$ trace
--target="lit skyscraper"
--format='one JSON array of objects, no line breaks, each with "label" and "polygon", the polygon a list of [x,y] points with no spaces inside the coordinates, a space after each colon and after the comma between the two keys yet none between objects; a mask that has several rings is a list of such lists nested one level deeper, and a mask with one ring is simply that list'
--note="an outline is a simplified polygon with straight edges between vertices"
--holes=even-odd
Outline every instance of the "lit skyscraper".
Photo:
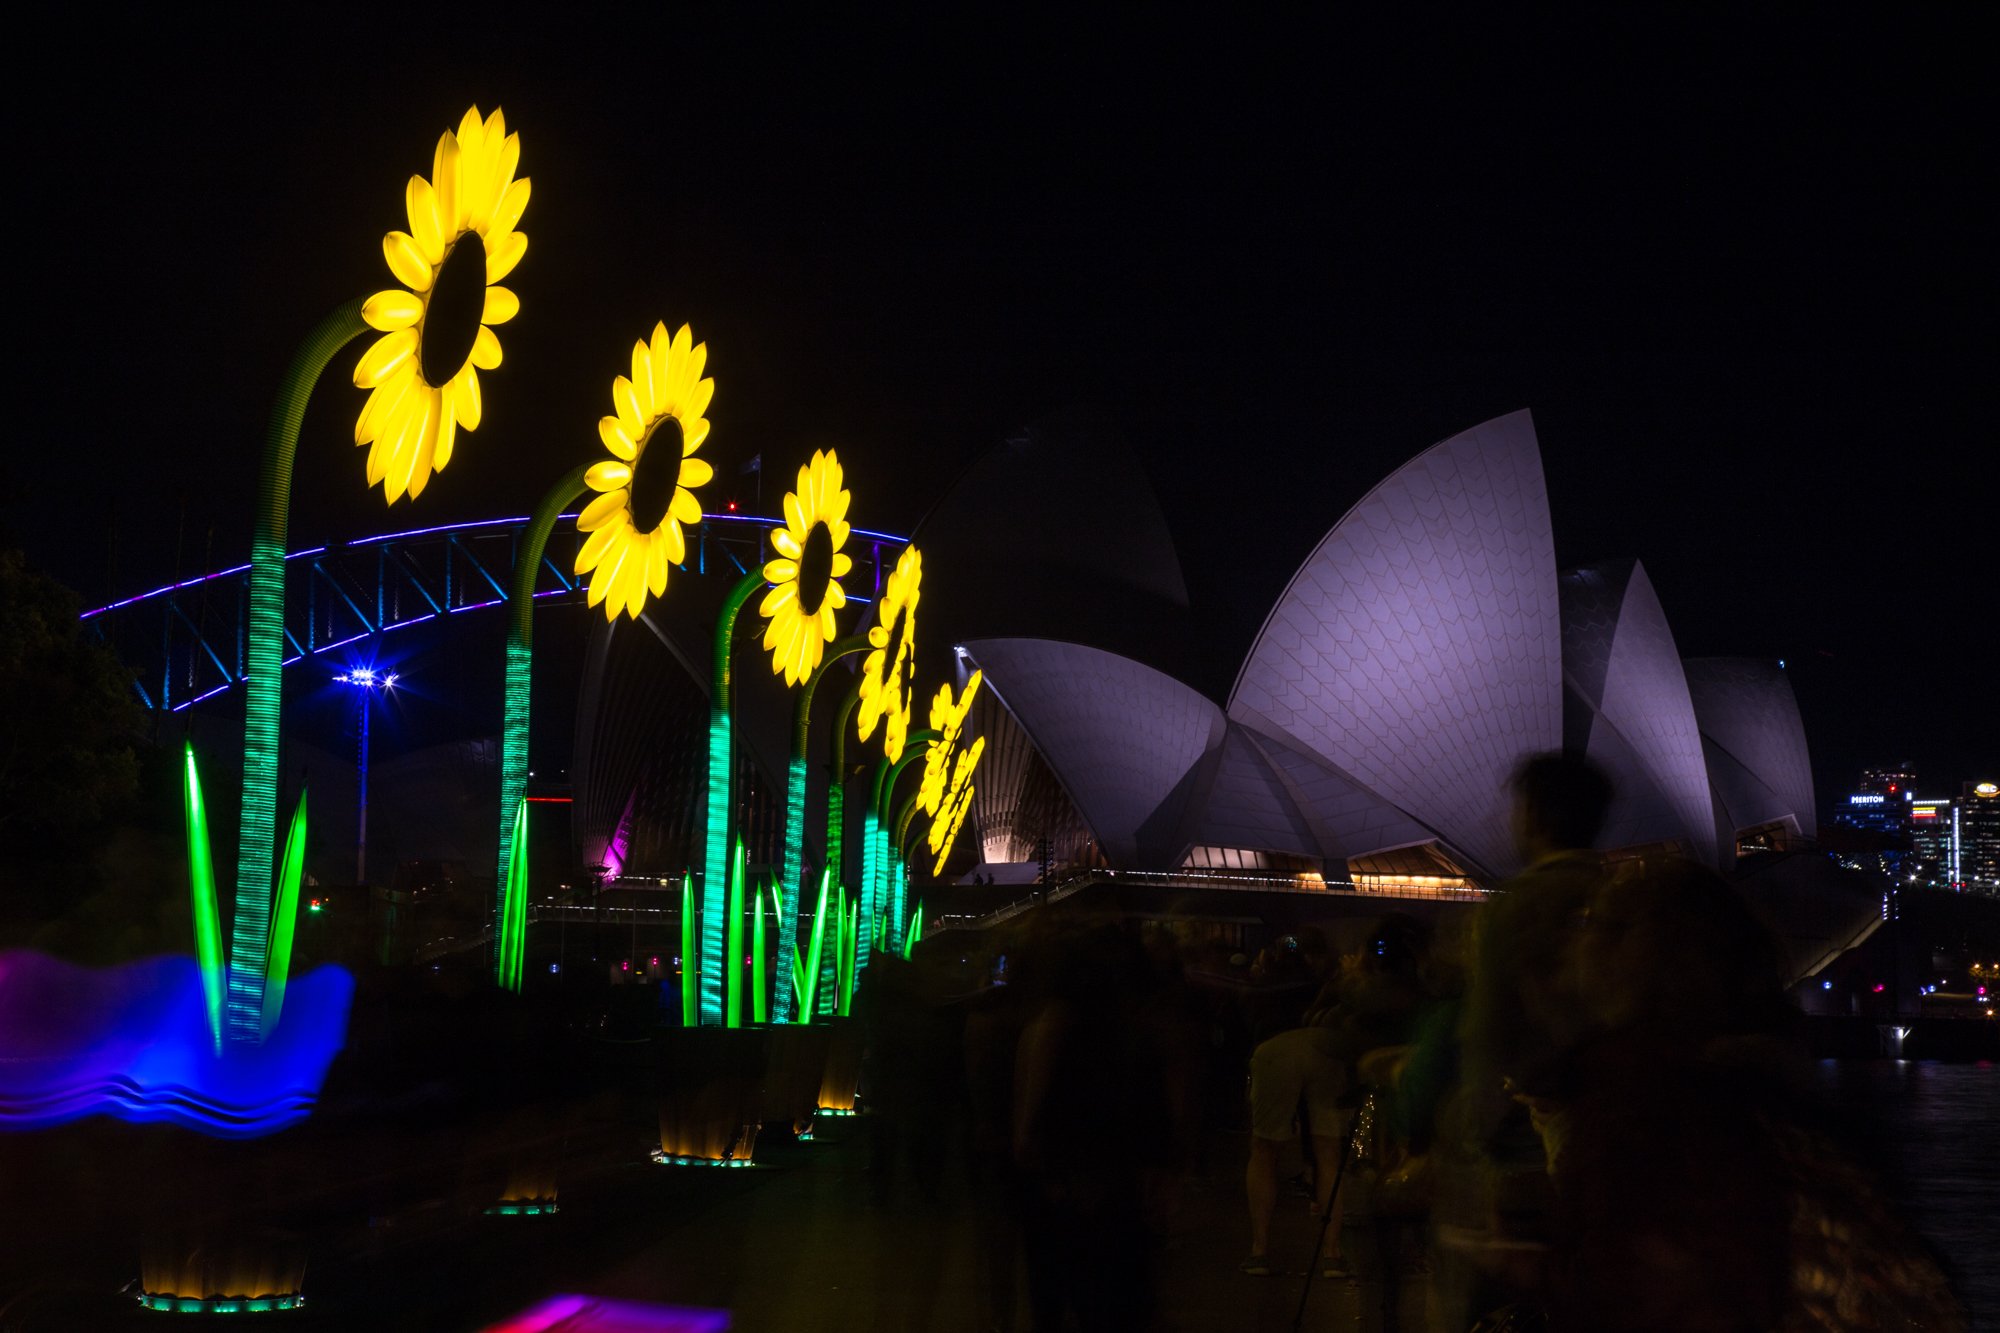
[{"label": "lit skyscraper", "polygon": [[1961,876],[1966,889],[2000,895],[2000,786],[1992,782],[1966,783],[1957,806],[1957,828]]}]

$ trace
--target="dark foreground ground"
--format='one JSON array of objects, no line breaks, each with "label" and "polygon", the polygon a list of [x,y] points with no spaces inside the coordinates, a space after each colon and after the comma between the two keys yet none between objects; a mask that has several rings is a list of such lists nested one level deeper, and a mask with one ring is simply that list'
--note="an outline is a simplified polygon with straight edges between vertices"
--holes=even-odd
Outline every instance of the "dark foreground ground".
[{"label": "dark foreground ground", "polygon": [[[477,1330],[558,1291],[728,1309],[735,1329],[919,1330],[1026,1327],[1025,1292],[999,1204],[981,1196],[956,1166],[927,1181],[910,1169],[871,1171],[868,1122],[847,1120],[822,1129],[817,1142],[760,1144],[758,1167],[746,1170],[673,1169],[642,1160],[646,1145],[634,1135],[626,1155],[582,1125],[569,1146],[556,1216],[489,1218],[462,1202],[439,1200],[309,1244],[305,1311],[275,1314],[198,1317],[140,1311],[118,1289],[138,1274],[140,1240],[132,1216],[113,1208],[86,1218],[46,1180],[27,1196],[10,1191],[1,1329],[30,1331],[254,1326],[297,1330]],[[1235,1271],[1244,1247],[1240,1139],[1216,1134],[1200,1171],[1184,1185],[1155,1281],[1164,1328],[1289,1329],[1317,1230],[1302,1196],[1291,1192],[1281,1205],[1272,1245],[1280,1275],[1252,1279]],[[1374,1287],[1315,1281],[1305,1328],[1358,1329],[1362,1306],[1381,1297]],[[109,1148],[121,1127],[97,1125],[62,1131],[63,1150],[89,1142]],[[38,1173],[15,1162],[14,1185]]]},{"label": "dark foreground ground", "polygon": [[[869,1121],[823,1122],[817,1142],[763,1141],[753,1170],[669,1169],[643,1161],[644,1138],[624,1125],[584,1115],[563,1130],[561,1211],[553,1217],[484,1217],[467,1201],[462,1179],[372,1225],[331,1227],[310,1236],[304,1312],[204,1318],[141,1312],[118,1289],[138,1274],[139,1231],[150,1223],[148,1171],[189,1140],[95,1121],[40,1137],[40,1150],[23,1154],[21,1138],[4,1144],[8,1180],[4,1260],[0,1260],[0,1329],[19,1333],[244,1325],[295,1330],[479,1330],[558,1291],[727,1309],[737,1330],[981,1330],[1026,1327],[1025,1293],[1000,1202],[982,1195],[956,1155],[934,1175],[900,1162],[875,1171]],[[2000,1204],[2000,1161],[1990,1129],[2000,1115],[2000,1068],[1882,1063],[1822,1067],[1828,1094],[1882,1128],[1883,1167],[1953,1269],[1979,1328],[2000,1327],[2000,1268],[1991,1255],[1991,1220]],[[1180,1198],[1154,1280],[1164,1329],[1282,1330],[1291,1328],[1315,1234],[1302,1197],[1287,1192],[1273,1234],[1279,1276],[1252,1279],[1235,1271],[1244,1245],[1240,1136],[1213,1132]],[[1313,1282],[1304,1329],[1384,1329],[1383,1304],[1399,1295],[1378,1283]],[[337,1195],[370,1164],[323,1162],[324,1179],[299,1185]],[[1365,1259],[1369,1238],[1351,1231],[1348,1250]],[[77,1154],[90,1155],[99,1168],[77,1181]],[[115,1180],[131,1177],[124,1207]]]}]

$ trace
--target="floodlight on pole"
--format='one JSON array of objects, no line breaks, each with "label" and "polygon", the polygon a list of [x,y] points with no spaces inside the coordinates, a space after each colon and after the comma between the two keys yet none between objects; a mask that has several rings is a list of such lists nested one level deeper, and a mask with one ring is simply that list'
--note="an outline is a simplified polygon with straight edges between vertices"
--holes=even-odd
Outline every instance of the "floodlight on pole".
[{"label": "floodlight on pole", "polygon": [[370,703],[377,690],[386,694],[393,691],[399,679],[398,673],[377,673],[373,668],[358,667],[334,677],[336,682],[360,689],[357,806],[357,858],[356,883],[363,886],[366,882],[367,790],[370,744]]}]

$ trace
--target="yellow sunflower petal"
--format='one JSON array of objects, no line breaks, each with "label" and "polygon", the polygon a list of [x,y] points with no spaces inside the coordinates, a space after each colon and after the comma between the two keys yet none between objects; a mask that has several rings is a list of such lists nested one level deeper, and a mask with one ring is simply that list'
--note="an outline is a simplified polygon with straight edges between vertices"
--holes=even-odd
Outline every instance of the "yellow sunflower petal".
[{"label": "yellow sunflower petal", "polygon": [[356,426],[355,440],[357,444],[368,443],[380,438],[393,412],[415,381],[414,369],[407,363],[401,375],[393,374],[383,383],[373,388]]},{"label": "yellow sunflower petal", "polygon": [[524,256],[528,241],[526,233],[512,232],[496,247],[487,252],[485,277],[489,284],[501,282],[510,274]]},{"label": "yellow sunflower petal", "polygon": [[648,341],[648,355],[656,388],[660,398],[662,411],[674,411],[678,409],[671,393],[671,336],[663,322],[657,322]]},{"label": "yellow sunflower petal", "polygon": [[611,394],[618,419],[626,434],[635,439],[642,437],[647,419],[641,409],[634,386],[625,376],[621,375],[614,378]]},{"label": "yellow sunflower petal", "polygon": [[797,602],[797,585],[791,581],[774,587],[768,592],[760,603],[759,614],[766,618],[774,617],[787,606]]},{"label": "yellow sunflower petal", "polygon": [[[769,531],[772,547],[791,560],[796,561],[802,559],[802,544],[787,529],[775,527]],[[683,460],[684,469],[688,460]]]},{"label": "yellow sunflower petal", "polygon": [[647,593],[647,583],[650,560],[650,539],[644,534],[637,534],[621,570],[619,582],[626,614],[635,619],[643,611]]},{"label": "yellow sunflower petal", "polygon": [[794,536],[803,540],[808,533],[810,527],[805,511],[797,494],[789,491],[783,499],[783,512],[789,529]]},{"label": "yellow sunflower petal", "polygon": [[419,340],[416,330],[412,328],[386,334],[375,342],[357,363],[353,378],[356,388],[372,389],[387,380],[392,373],[416,352]]},{"label": "yellow sunflower petal", "polygon": [[655,535],[648,552],[647,587],[651,595],[656,598],[664,595],[672,565],[669,543],[662,532]]},{"label": "yellow sunflower petal", "polygon": [[704,379],[693,385],[688,392],[682,406],[685,417],[696,418],[704,414],[713,396],[714,384],[713,379]]},{"label": "yellow sunflower petal", "polygon": [[684,562],[686,553],[685,540],[682,525],[670,518],[661,525],[660,531],[668,551],[668,557],[673,564],[678,565]]},{"label": "yellow sunflower petal", "polygon": [[[508,134],[501,142],[497,164],[494,173],[494,182],[497,198],[503,197],[512,184],[518,167],[521,148],[518,134]],[[493,130],[492,134],[498,134],[499,130]]]},{"label": "yellow sunflower petal", "polygon": [[509,186],[496,208],[489,226],[491,232],[504,233],[511,232],[515,229],[528,202],[531,191],[530,179],[522,178]]},{"label": "yellow sunflower petal", "polygon": [[653,420],[660,412],[649,347],[644,341],[634,343],[631,359],[631,382],[638,407],[640,421],[645,422]]},{"label": "yellow sunflower petal", "polygon": [[[614,586],[623,550],[622,545],[613,549],[596,567],[589,582],[587,593],[587,604],[594,607],[605,601],[606,595]],[[607,608],[607,619],[615,618],[615,608]]]},{"label": "yellow sunflower petal", "polygon": [[440,403],[440,419],[433,453],[432,468],[437,471],[442,471],[450,460],[454,448],[457,425],[455,413],[455,396],[448,385],[439,391]]},{"label": "yellow sunflower petal", "polygon": [[683,455],[689,455],[695,452],[705,441],[709,433],[710,423],[705,420],[691,420],[682,418],[683,436]]},{"label": "yellow sunflower petal", "polygon": [[638,452],[636,444],[617,416],[606,416],[600,419],[600,439],[611,453],[629,462],[635,460]]},{"label": "yellow sunflower petal", "polygon": [[774,584],[792,581],[798,577],[799,569],[797,561],[785,557],[768,561],[763,567],[763,575],[766,580]]},{"label": "yellow sunflower petal", "polygon": [[391,332],[413,326],[424,312],[424,304],[416,295],[401,289],[390,289],[373,294],[364,305],[363,320],[371,327],[382,332]]},{"label": "yellow sunflower petal", "polygon": [[411,234],[423,259],[434,269],[444,261],[446,239],[436,206],[436,196],[431,184],[419,175],[411,175],[406,190],[406,209],[410,223]]},{"label": "yellow sunflower petal", "polygon": [[452,382],[455,393],[455,415],[462,428],[467,431],[476,430],[481,420],[483,408],[479,380],[476,369],[469,364],[462,368]]},{"label": "yellow sunflower petal", "polygon": [[833,549],[838,551],[845,546],[852,531],[850,525],[843,521],[829,522],[829,530]]},{"label": "yellow sunflower petal", "polygon": [[631,467],[623,463],[606,460],[592,465],[586,473],[585,482],[592,489],[602,493],[618,489],[629,484],[632,474]]},{"label": "yellow sunflower petal", "polygon": [[506,287],[491,286],[486,290],[481,318],[482,325],[497,325],[506,323],[518,313],[521,304],[515,294]]},{"label": "yellow sunflower petal", "polygon": [[365,464],[365,484],[371,488],[382,480],[385,473],[388,451],[385,446],[378,442],[371,446]]},{"label": "yellow sunflower petal", "polygon": [[681,486],[692,489],[704,485],[713,478],[713,468],[709,463],[699,458],[684,457],[681,463],[678,481]]},{"label": "yellow sunflower petal", "polygon": [[687,401],[691,396],[693,388],[701,378],[705,367],[707,350],[705,342],[693,345],[679,368],[679,381],[676,387],[683,401]]},{"label": "yellow sunflower petal", "polygon": [[822,517],[832,528],[836,526],[845,527],[844,521],[851,499],[851,490],[839,489],[831,495],[822,511]]},{"label": "yellow sunflower petal", "polygon": [[489,328],[482,324],[478,331],[470,357],[471,364],[480,369],[491,370],[498,367],[502,360],[502,350],[499,341]]},{"label": "yellow sunflower petal", "polygon": [[624,511],[628,507],[629,490],[621,488],[600,495],[589,503],[578,516],[577,525],[578,531],[591,532],[604,525],[613,514]]},{"label": "yellow sunflower petal", "polygon": [[614,523],[605,525],[590,533],[580,549],[573,566],[573,573],[580,575],[596,567],[601,557],[621,531],[620,525]]},{"label": "yellow sunflower petal", "polygon": [[669,506],[671,516],[683,523],[692,525],[701,522],[702,512],[699,503],[690,492],[677,486]]},{"label": "yellow sunflower petal", "polygon": [[[822,606],[819,616],[821,634],[824,641],[830,642],[835,638],[837,631],[835,612],[837,603],[830,599]],[[833,592],[837,593],[839,589],[835,588]]]},{"label": "yellow sunflower petal", "polygon": [[852,570],[853,564],[852,558],[844,554],[837,553],[832,557],[830,576],[837,579],[846,575]]},{"label": "yellow sunflower petal", "polygon": [[845,607],[847,600],[846,594],[837,582],[829,582],[822,611],[829,612]]},{"label": "yellow sunflower petal", "polygon": [[434,265],[425,258],[416,240],[410,234],[400,231],[390,231],[384,236],[383,245],[385,259],[393,275],[413,291],[419,293],[428,291],[434,278]]},{"label": "yellow sunflower petal", "polygon": [[432,178],[437,219],[444,241],[451,242],[461,229],[459,177],[460,147],[456,138],[448,129],[440,137],[435,151]]}]

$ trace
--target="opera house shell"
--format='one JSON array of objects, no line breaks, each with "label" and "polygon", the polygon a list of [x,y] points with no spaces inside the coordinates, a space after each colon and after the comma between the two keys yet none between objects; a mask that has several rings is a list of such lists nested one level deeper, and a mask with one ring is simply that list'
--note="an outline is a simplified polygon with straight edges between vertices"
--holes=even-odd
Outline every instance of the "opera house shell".
[{"label": "opera house shell", "polygon": [[1676,849],[1721,869],[1734,862],[1743,836],[1777,846],[1814,833],[1808,754],[1797,706],[1776,663],[1680,659],[1663,607],[1638,561],[1558,573],[1540,454],[1530,416],[1523,410],[1439,442],[1388,476],[1341,517],[1300,566],[1249,647],[1226,702],[1214,702],[1150,664],[1096,646],[1044,637],[973,638],[962,646],[1074,802],[1109,867],[1305,869],[1357,882],[1493,882],[1518,868],[1509,830],[1508,776],[1525,755],[1571,745],[1610,771],[1619,792],[1607,846]]}]

